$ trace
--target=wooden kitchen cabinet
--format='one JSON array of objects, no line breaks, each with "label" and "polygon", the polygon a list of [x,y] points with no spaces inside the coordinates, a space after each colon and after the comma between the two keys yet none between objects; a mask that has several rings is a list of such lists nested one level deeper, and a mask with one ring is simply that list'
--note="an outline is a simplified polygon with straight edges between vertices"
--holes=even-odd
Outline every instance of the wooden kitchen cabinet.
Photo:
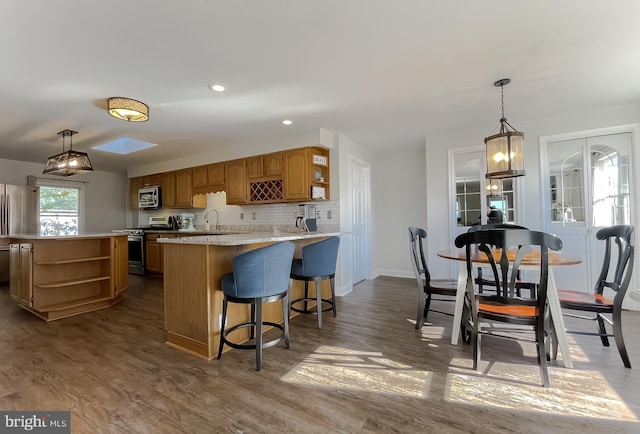
[{"label": "wooden kitchen cabinet", "polygon": [[226,186],[227,200],[227,204],[245,204],[248,200],[248,188],[246,164],[246,159],[239,159],[237,160],[229,161],[225,163]]},{"label": "wooden kitchen cabinet", "polygon": [[176,207],[181,208],[188,208],[192,207],[193,196],[192,177],[192,169],[190,168],[176,171]]},{"label": "wooden kitchen cabinet", "polygon": [[142,177],[135,177],[130,179],[130,194],[129,205],[130,209],[139,209],[138,202],[138,195],[139,189],[143,188],[143,182]]},{"label": "wooden kitchen cabinet", "polygon": [[112,269],[111,273],[113,277],[113,289],[112,296],[116,297],[124,293],[128,287],[128,237],[112,237],[112,247],[111,251],[112,261],[111,265]]},{"label": "wooden kitchen cabinet", "polygon": [[201,194],[214,193],[224,191],[226,187],[225,182],[225,162],[220,163],[215,163],[203,166],[199,166],[192,169],[193,190],[192,194]]},{"label": "wooden kitchen cabinet", "polygon": [[28,243],[11,243],[10,248],[11,262],[10,293],[15,295],[20,306],[41,318],[49,321],[108,307],[122,300],[128,285],[128,237],[124,235],[111,236],[54,238],[49,239],[37,238]]},{"label": "wooden kitchen cabinet", "polygon": [[281,177],[283,172],[283,154],[281,151],[276,153],[261,155],[247,158],[247,179],[276,177]]},{"label": "wooden kitchen cabinet", "polygon": [[32,245],[29,243],[12,243],[10,246],[10,295],[13,300],[23,305],[28,307],[32,305],[33,298],[32,285]]},{"label": "wooden kitchen cabinet", "polygon": [[208,166],[200,166],[192,168],[192,185],[194,189],[200,188],[207,187],[208,183],[207,181],[208,175]]},{"label": "wooden kitchen cabinet", "polygon": [[263,158],[261,155],[259,156],[250,157],[246,159],[247,173],[247,178],[251,179],[255,178],[259,178],[263,176]]},{"label": "wooden kitchen cabinet", "polygon": [[[329,199],[329,181],[330,177],[329,168],[329,152],[326,148],[312,147],[310,148],[300,148],[284,152],[284,199],[288,201],[313,200],[322,200]],[[314,186],[316,189],[316,193],[312,194]]]},{"label": "wooden kitchen cabinet", "polygon": [[161,174],[154,174],[152,175],[146,175],[142,177],[142,181],[143,187],[156,186],[160,186],[161,184]]},{"label": "wooden kitchen cabinet", "polygon": [[145,259],[145,272],[153,274],[163,274],[164,266],[163,258],[164,250],[163,244],[158,242],[158,238],[175,238],[176,234],[156,234],[150,233],[145,235],[145,244],[146,248]]},{"label": "wooden kitchen cabinet", "polygon": [[210,192],[216,192],[224,190],[225,186],[225,162],[211,164],[207,166],[207,175],[208,187],[214,187]]},{"label": "wooden kitchen cabinet", "polygon": [[161,189],[162,201],[161,205],[165,208],[176,208],[176,172],[172,171],[173,172],[167,172],[162,174],[162,180]]},{"label": "wooden kitchen cabinet", "polygon": [[267,177],[278,176],[282,176],[283,172],[283,152],[276,152],[278,153],[267,154],[263,156],[263,160],[264,176]]},{"label": "wooden kitchen cabinet", "polygon": [[310,197],[309,182],[309,162],[308,149],[302,148],[284,152],[284,200],[308,200]]}]

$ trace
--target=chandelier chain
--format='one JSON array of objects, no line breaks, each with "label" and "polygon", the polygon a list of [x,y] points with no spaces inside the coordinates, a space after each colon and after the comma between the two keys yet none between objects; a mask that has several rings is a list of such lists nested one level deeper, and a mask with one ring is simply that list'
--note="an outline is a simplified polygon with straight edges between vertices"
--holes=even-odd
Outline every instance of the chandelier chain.
[{"label": "chandelier chain", "polygon": [[501,103],[502,119],[505,119],[504,110],[504,87],[505,86],[501,85]]}]

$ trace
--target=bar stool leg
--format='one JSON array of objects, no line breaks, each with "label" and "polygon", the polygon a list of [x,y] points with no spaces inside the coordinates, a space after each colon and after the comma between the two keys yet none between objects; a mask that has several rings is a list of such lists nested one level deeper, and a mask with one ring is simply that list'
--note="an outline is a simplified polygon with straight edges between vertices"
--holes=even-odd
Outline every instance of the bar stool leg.
[{"label": "bar stool leg", "polygon": [[289,349],[289,318],[288,314],[290,313],[289,306],[289,295],[287,294],[282,300],[283,320],[285,348]]},{"label": "bar stool leg", "polygon": [[255,336],[256,310],[256,306],[253,302],[251,305],[251,309],[250,320],[252,324],[250,328],[250,340],[254,339],[256,335]]},{"label": "bar stool leg", "polygon": [[217,359],[220,359],[222,354],[224,343],[224,332],[226,321],[228,302],[226,298],[224,298],[223,301],[223,308],[222,321],[219,340],[219,349],[217,357]]},{"label": "bar stool leg", "polygon": [[256,354],[256,370],[259,371],[261,370],[262,353],[262,299],[255,299],[255,305],[251,305],[255,310],[255,323],[256,332],[255,336]]},{"label": "bar stool leg", "polygon": [[330,277],[331,295],[333,312],[333,316],[336,317],[337,315],[336,306],[335,287],[335,282],[334,277]]},{"label": "bar stool leg", "polygon": [[321,280],[316,278],[314,278],[316,293],[317,306],[316,307],[318,319],[318,328],[322,330],[322,312],[323,308],[322,299]]}]

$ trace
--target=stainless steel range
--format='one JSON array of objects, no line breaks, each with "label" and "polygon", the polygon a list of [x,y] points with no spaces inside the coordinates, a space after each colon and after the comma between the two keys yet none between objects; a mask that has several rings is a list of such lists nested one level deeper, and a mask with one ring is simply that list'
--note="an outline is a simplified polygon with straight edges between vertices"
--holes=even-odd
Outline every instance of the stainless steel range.
[{"label": "stainless steel range", "polygon": [[137,228],[129,228],[118,230],[112,232],[126,233],[128,236],[128,271],[130,274],[145,275],[145,230],[172,230],[171,222],[172,218],[168,217],[149,217],[149,226]]}]

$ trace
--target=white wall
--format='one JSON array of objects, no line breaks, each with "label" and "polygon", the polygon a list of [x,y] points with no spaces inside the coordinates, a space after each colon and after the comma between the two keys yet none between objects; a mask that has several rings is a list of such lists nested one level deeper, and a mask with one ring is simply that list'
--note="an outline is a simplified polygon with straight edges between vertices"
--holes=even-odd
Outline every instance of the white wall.
[{"label": "white wall", "polygon": [[[426,164],[425,148],[419,149],[401,149],[375,153],[372,175],[373,214],[374,218],[373,231],[373,275],[389,275],[405,277],[413,277],[413,272],[410,263],[408,241],[408,226],[417,226],[425,228],[428,233],[428,242],[435,231],[442,231],[442,221],[432,227],[427,224],[427,186],[425,182]],[[446,177],[433,184],[430,189],[442,189],[446,195]],[[443,158],[429,155],[430,162],[437,157],[441,166],[446,166],[446,151]],[[444,202],[429,202],[430,206],[446,208],[446,198]]]},{"label": "white wall", "polygon": [[84,201],[85,222],[84,233],[107,232],[113,229],[120,229],[125,227],[125,199],[128,194],[127,179],[125,174],[121,173],[98,171],[66,178],[42,175],[43,164],[32,163],[12,160],[0,159],[0,183],[27,185],[27,176],[31,175],[41,178],[49,178],[57,180],[83,181],[85,194]]}]

